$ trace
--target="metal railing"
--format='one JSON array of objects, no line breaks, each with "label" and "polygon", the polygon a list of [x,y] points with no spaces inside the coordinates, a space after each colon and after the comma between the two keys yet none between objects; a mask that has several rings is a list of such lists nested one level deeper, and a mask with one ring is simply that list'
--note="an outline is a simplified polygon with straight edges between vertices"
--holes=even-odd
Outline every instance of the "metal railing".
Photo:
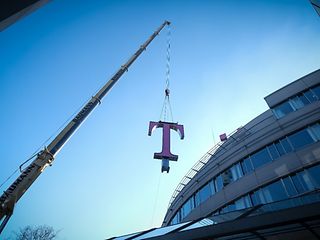
[{"label": "metal railing", "polygon": [[[254,124],[251,125],[249,129],[244,126],[242,126],[227,135],[227,140],[219,142],[215,145],[202,157],[196,163],[187,173],[182,179],[176,188],[170,200],[168,206],[168,210],[172,204],[179,194],[184,188],[191,180],[209,161],[214,155],[219,148],[225,152],[226,152],[229,146],[236,142],[242,141],[249,137],[259,133],[262,130],[253,130],[263,122],[268,120],[270,118],[274,118],[273,114],[271,114],[262,119]],[[273,122],[263,127],[265,128],[273,124]]]},{"label": "metal railing", "polygon": [[182,179],[174,191],[174,192],[170,200],[168,206],[168,210],[178,195],[191,180],[208,162],[214,155],[219,148],[223,149],[226,151],[225,147],[221,145],[223,145],[227,146],[230,138],[231,141],[231,139],[235,140],[232,135],[233,135],[243,128],[241,127],[231,133],[227,136],[228,140],[226,141],[221,141],[219,142],[215,145],[196,162],[196,163],[187,173]]}]

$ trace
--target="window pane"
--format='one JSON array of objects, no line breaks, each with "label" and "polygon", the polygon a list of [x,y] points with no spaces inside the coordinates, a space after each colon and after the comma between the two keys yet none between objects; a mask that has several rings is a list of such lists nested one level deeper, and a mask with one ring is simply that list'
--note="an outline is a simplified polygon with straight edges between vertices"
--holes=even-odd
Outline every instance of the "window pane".
[{"label": "window pane", "polygon": [[319,86],[312,88],[312,90],[317,96],[319,100],[320,98],[320,84]]},{"label": "window pane", "polygon": [[310,175],[307,175],[306,171],[304,171],[299,173],[298,173],[294,176],[292,178],[294,184],[299,193],[303,193],[307,191],[313,190],[314,188],[314,187],[309,176]]},{"label": "window pane", "polygon": [[244,172],[244,174],[247,174],[253,171],[253,166],[252,166],[250,158],[249,157],[245,159],[241,162],[242,168]]},{"label": "window pane", "polygon": [[235,181],[242,177],[243,175],[241,167],[239,163],[231,167],[230,172],[231,170],[232,180]]},{"label": "window pane", "polygon": [[221,175],[220,175],[216,177],[214,183],[215,181],[215,187],[217,192],[221,190],[223,188],[223,184]]},{"label": "window pane", "polygon": [[180,222],[179,215],[179,210],[171,221],[170,224],[171,225],[178,224]]},{"label": "window pane", "polygon": [[236,203],[232,203],[228,205],[227,206],[227,210],[228,212],[237,210],[235,204]]},{"label": "window pane", "polygon": [[187,202],[182,206],[182,218],[185,218],[191,211],[194,207],[193,202],[193,198],[191,198],[193,197],[189,198]]},{"label": "window pane", "polygon": [[212,195],[209,183],[207,184],[203,187],[201,188],[199,192],[200,192],[200,202],[203,203],[205,201]]},{"label": "window pane", "polygon": [[304,107],[305,103],[304,105],[303,101],[297,96],[291,99],[290,100],[295,109],[299,109],[303,107]]},{"label": "window pane", "polygon": [[288,101],[287,101],[283,103],[274,108],[274,112],[276,116],[278,119],[281,118],[291,112],[295,110],[291,106]]},{"label": "window pane", "polygon": [[301,183],[300,178],[296,175],[295,175],[291,177],[292,180],[295,186],[295,187],[299,193],[304,193],[306,190]]},{"label": "window pane", "polygon": [[258,200],[256,193],[255,195],[255,191],[254,193],[250,194],[251,200],[254,206],[259,205],[260,204],[259,199]]},{"label": "window pane", "polygon": [[285,152],[280,142],[278,140],[275,144],[276,148],[278,151],[280,155],[280,156],[285,154]]},{"label": "window pane", "polygon": [[320,186],[320,165],[318,165],[313,167],[312,167],[308,169],[308,172],[314,186],[315,185],[318,189]]},{"label": "window pane", "polygon": [[211,195],[214,195],[216,192],[215,186],[213,181],[212,179],[209,183],[210,188],[211,192]]},{"label": "window pane", "polygon": [[266,203],[265,199],[261,190],[261,189],[258,190],[253,192],[250,196],[254,206],[261,204],[262,204]]},{"label": "window pane", "polygon": [[233,182],[231,171],[232,170],[228,169],[221,174],[221,175],[223,183],[223,186],[227,186],[229,183]]},{"label": "window pane", "polygon": [[300,100],[301,101],[302,101],[304,105],[306,105],[310,104],[310,101],[306,98],[304,94],[300,93],[302,94],[299,94],[298,96]]},{"label": "window pane", "polygon": [[251,207],[251,203],[248,195],[245,196],[241,198],[236,201],[235,202],[235,206],[236,210],[242,209],[246,208]]},{"label": "window pane", "polygon": [[284,185],[286,189],[289,196],[294,196],[298,194],[298,193],[295,188],[290,177],[285,177],[287,178],[282,179]]},{"label": "window pane", "polygon": [[245,205],[243,198],[241,198],[235,201],[235,206],[236,210],[242,209],[246,208]]},{"label": "window pane", "polygon": [[262,189],[266,200],[266,202],[270,202],[282,200],[288,198],[288,197],[283,186],[281,181],[278,181],[271,184],[270,184]]},{"label": "window pane", "polygon": [[265,148],[250,156],[251,158],[252,163],[254,167],[255,168],[256,168],[265,164],[271,161],[272,160],[266,148]]},{"label": "window pane", "polygon": [[198,192],[200,191],[196,192],[195,197],[195,205],[198,206],[199,206],[201,202],[200,199],[200,192]]},{"label": "window pane", "polygon": [[220,213],[227,213],[228,211],[228,206],[225,207],[220,210]]},{"label": "window pane", "polygon": [[314,186],[309,175],[308,175],[307,171],[304,171],[298,174],[300,175],[302,181],[301,181],[304,186],[304,188],[308,190],[309,191],[314,189]]},{"label": "window pane", "polygon": [[274,144],[272,144],[268,146],[268,149],[273,160],[277,159],[280,155],[279,154]]},{"label": "window pane", "polygon": [[310,127],[312,132],[315,139],[319,141],[320,139],[320,124],[318,123]]},{"label": "window pane", "polygon": [[314,142],[314,141],[306,129],[303,129],[289,136],[290,142],[291,142],[294,149],[298,149],[304,146]]},{"label": "window pane", "polygon": [[252,207],[252,203],[250,199],[250,197],[248,194],[243,197],[245,204],[246,207],[249,208],[247,207]]},{"label": "window pane", "polygon": [[309,90],[305,92],[304,93],[304,94],[311,103],[318,100],[316,95],[312,92]]},{"label": "window pane", "polygon": [[280,142],[282,145],[286,153],[289,153],[293,151],[292,147],[291,146],[286,137],[282,139],[281,138]]}]

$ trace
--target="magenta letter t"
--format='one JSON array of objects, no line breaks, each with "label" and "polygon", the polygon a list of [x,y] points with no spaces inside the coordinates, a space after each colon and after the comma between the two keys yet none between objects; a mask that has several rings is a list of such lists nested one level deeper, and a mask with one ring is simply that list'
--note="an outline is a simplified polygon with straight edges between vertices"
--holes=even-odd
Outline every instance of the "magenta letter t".
[{"label": "magenta letter t", "polygon": [[184,129],[183,125],[180,125],[176,123],[164,122],[161,121],[157,122],[152,122],[152,120],[149,124],[149,128],[148,135],[151,136],[152,131],[156,128],[162,128],[163,130],[162,143],[162,151],[159,153],[154,153],[154,158],[157,159],[167,159],[177,161],[179,155],[175,155],[170,152],[170,129],[174,130],[178,132],[180,136],[180,140],[184,138]]}]

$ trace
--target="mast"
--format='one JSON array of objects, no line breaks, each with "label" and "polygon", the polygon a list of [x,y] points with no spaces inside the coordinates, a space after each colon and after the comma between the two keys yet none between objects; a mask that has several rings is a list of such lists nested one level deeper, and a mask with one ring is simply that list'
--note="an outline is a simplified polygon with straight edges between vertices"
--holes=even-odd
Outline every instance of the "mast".
[{"label": "mast", "polygon": [[56,155],[93,110],[100,104],[103,98],[111,89],[114,85],[128,69],[147,47],[166,25],[170,25],[170,22],[165,21],[129,59],[111,78],[92,98],[54,139],[45,149],[39,152],[34,160],[22,171],[20,175],[7,189],[0,197],[0,221],[2,221],[0,227],[0,234],[9,220],[13,212],[15,204],[39,176],[47,166],[52,164]]}]

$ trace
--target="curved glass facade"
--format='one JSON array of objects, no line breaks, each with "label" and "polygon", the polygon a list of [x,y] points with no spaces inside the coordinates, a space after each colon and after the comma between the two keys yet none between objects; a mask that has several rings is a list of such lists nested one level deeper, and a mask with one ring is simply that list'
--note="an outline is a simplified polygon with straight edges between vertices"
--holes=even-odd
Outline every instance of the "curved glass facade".
[{"label": "curved glass facade", "polygon": [[216,215],[298,196],[320,188],[320,70],[317,70],[295,81],[264,98],[270,108],[233,133],[227,138],[212,149],[214,149],[204,156],[206,160],[199,168],[197,164],[188,172],[176,189],[170,202],[170,206],[163,222],[163,226],[175,224],[212,215]]},{"label": "curved glass facade", "polygon": [[[190,212],[216,193],[222,190],[224,187],[250,173],[256,169],[270,162],[275,160],[284,155],[300,149],[313,143],[320,141],[320,123],[316,123],[306,127],[281,138],[275,141],[261,149],[249,155],[242,159],[237,163],[228,168],[210,180],[188,199],[176,213],[170,222],[170,224],[176,224],[186,217]],[[244,197],[238,200],[240,205],[248,207],[252,205],[253,200],[249,200]],[[278,194],[280,196],[285,195]]]},{"label": "curved glass facade", "polygon": [[294,111],[296,111],[301,108],[313,102],[318,101],[320,100],[320,85],[318,85],[299,93],[294,96],[289,98],[281,103],[272,108],[273,111],[276,117],[279,119]]},{"label": "curved glass facade", "polygon": [[272,183],[259,188],[243,196],[221,208],[215,211],[213,215],[219,214],[242,209],[250,207],[268,203],[282,200],[297,196],[320,188],[320,166],[319,164],[312,167],[303,170],[285,177],[283,177]]}]

